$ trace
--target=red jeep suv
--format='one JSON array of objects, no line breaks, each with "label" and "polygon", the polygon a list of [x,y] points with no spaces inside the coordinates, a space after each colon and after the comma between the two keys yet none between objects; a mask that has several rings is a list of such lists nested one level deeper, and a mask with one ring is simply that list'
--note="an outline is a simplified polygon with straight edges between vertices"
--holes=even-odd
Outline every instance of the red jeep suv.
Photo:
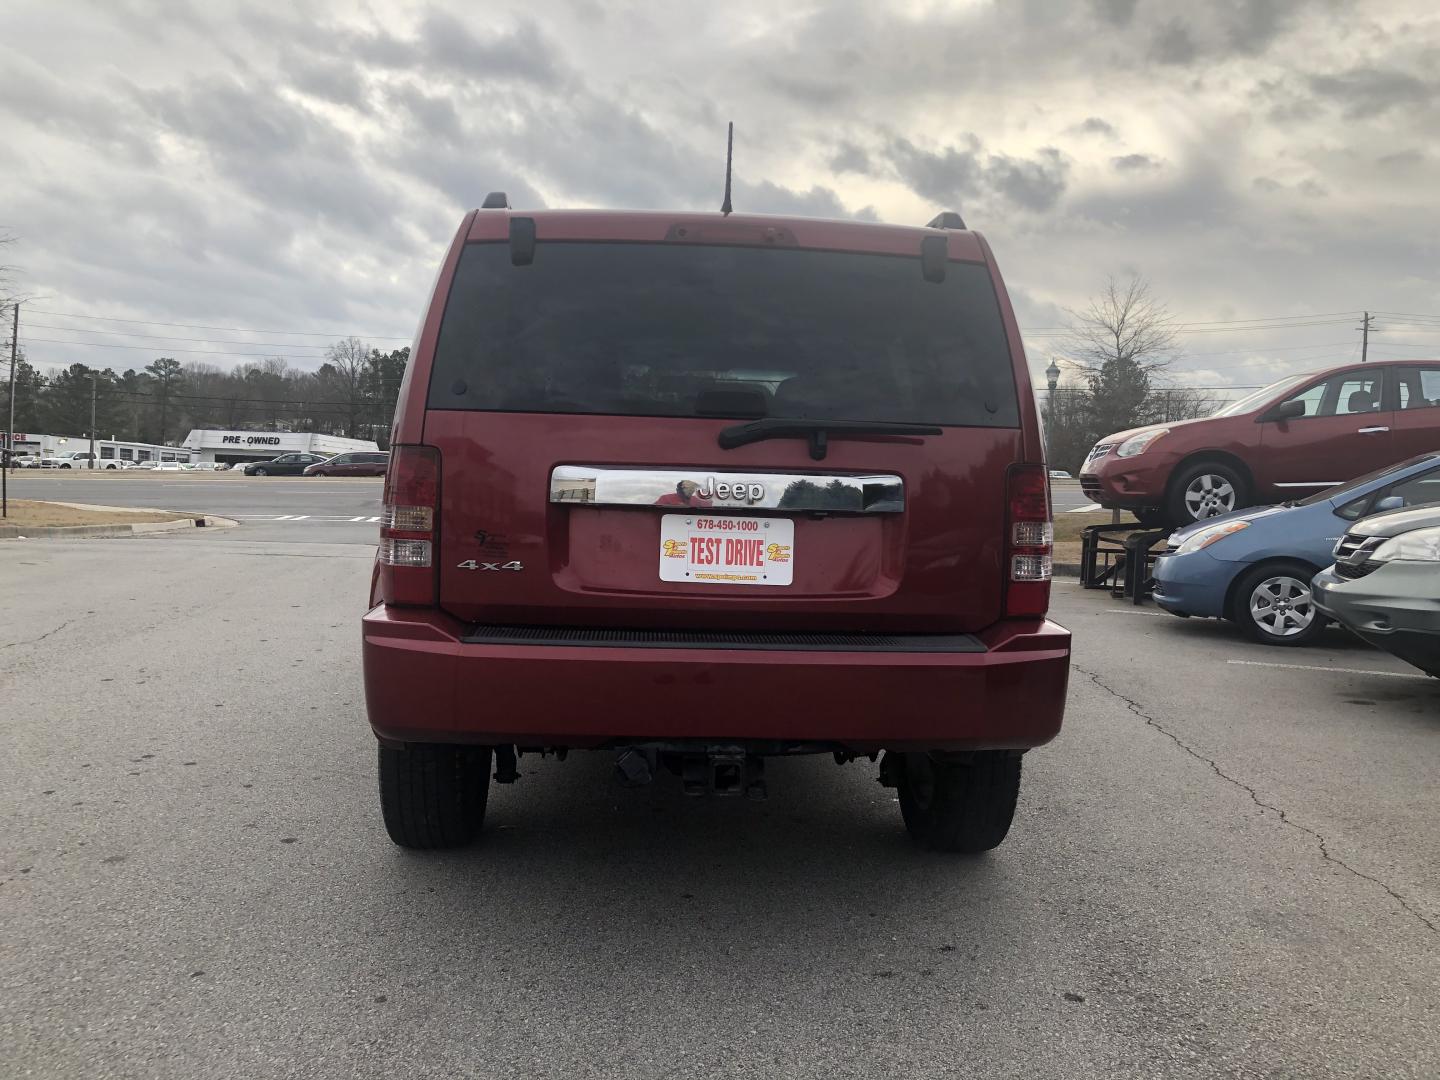
[{"label": "red jeep suv", "polygon": [[1440,360],[1356,364],[1288,377],[1234,402],[1208,418],[1148,426],[1109,435],[1093,446],[1079,474],[1083,493],[1103,506],[1131,510],[1143,524],[1183,525],[1245,507],[1303,497],[1405,459],[1440,448]]},{"label": "red jeep suv", "polygon": [[1013,313],[988,244],[949,213],[926,228],[698,213],[513,212],[498,192],[464,219],[443,263],[400,388],[363,656],[368,717],[378,739],[381,809],[392,840],[410,848],[450,847],[471,841],[482,824],[490,780],[514,782],[519,754],[606,749],[631,784],[668,770],[688,793],[763,795],[766,756],[813,753],[880,761],[879,781],[897,789],[905,825],[926,847],[973,853],[1001,843],[1016,807],[1023,752],[1053,739],[1062,723],[1071,636],[1047,618],[1052,533],[1048,481],[1031,385]]}]

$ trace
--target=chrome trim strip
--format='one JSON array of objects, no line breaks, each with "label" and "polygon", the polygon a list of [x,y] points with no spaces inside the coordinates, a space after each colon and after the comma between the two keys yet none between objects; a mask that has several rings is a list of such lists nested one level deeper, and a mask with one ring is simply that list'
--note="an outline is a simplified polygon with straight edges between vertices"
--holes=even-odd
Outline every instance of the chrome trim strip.
[{"label": "chrome trim strip", "polygon": [[1324,482],[1305,482],[1277,483],[1273,486],[1280,488],[1313,487],[1325,487],[1338,486],[1343,481],[1326,481]]},{"label": "chrome trim strip", "polygon": [[905,506],[903,478],[895,475],[863,475],[738,472],[714,469],[630,469],[589,466],[561,465],[551,471],[549,502],[597,506],[647,506],[663,509],[770,509],[850,514],[901,513]]}]

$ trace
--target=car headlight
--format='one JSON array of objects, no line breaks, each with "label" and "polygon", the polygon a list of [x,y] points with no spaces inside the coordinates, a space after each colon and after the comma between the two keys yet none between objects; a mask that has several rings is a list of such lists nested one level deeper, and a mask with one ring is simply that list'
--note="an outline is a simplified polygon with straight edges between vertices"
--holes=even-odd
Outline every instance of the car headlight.
[{"label": "car headlight", "polygon": [[1237,520],[1214,525],[1201,529],[1187,537],[1174,553],[1180,555],[1202,550],[1249,527],[1251,522],[1244,520]]},{"label": "car headlight", "polygon": [[1397,561],[1440,562],[1440,526],[1415,530],[1401,534],[1386,541],[1371,554],[1368,561],[1382,562]]},{"label": "car headlight", "polygon": [[1124,458],[1135,456],[1143,452],[1156,441],[1163,436],[1169,433],[1169,429],[1162,428],[1157,430],[1145,432],[1132,437],[1121,443],[1116,450],[1117,456]]}]

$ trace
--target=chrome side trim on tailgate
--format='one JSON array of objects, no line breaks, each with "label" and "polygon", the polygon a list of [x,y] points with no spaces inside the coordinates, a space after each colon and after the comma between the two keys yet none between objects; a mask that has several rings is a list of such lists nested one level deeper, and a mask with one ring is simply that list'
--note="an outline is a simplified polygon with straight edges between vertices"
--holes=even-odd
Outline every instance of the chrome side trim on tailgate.
[{"label": "chrome side trim on tailgate", "polygon": [[564,465],[552,469],[549,498],[551,502],[600,506],[649,506],[665,509],[772,509],[834,513],[899,513],[904,511],[904,480],[894,475],[789,474],[706,470],[625,469]]}]

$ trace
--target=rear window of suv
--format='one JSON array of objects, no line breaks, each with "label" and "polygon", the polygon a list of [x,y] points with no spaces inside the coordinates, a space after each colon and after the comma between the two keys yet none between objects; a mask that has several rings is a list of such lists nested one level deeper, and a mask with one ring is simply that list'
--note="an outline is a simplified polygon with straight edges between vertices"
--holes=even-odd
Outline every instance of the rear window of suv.
[{"label": "rear window of suv", "polygon": [[701,397],[710,391],[743,390],[772,417],[923,423],[950,426],[1019,426],[1013,370],[996,294],[985,265],[950,261],[943,283],[925,282],[919,258],[784,249],[657,244],[547,242],[537,245],[533,265],[512,266],[508,243],[471,244],[463,251],[442,322],[427,400],[430,409],[666,416],[698,416]]}]

